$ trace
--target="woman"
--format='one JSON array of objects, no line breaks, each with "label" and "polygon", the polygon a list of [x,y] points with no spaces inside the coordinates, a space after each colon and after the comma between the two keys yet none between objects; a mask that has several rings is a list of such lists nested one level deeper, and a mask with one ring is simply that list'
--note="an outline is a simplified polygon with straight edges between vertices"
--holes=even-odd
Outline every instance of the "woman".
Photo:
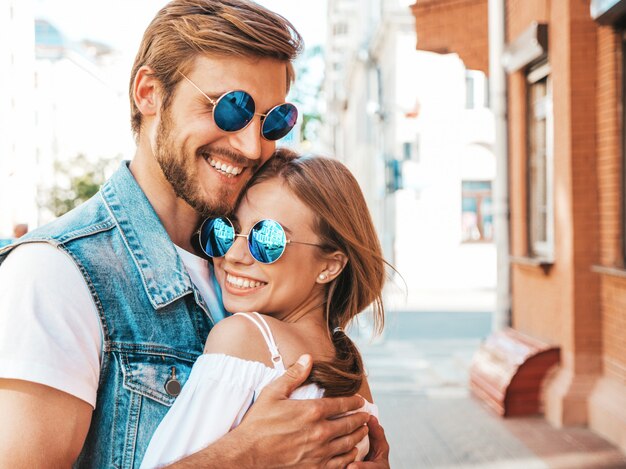
[{"label": "woman", "polygon": [[[182,392],[156,431],[146,453],[142,467],[151,468],[175,461],[206,446],[237,426],[264,386],[278,377],[303,353],[311,354],[315,363],[308,383],[295,391],[291,397],[299,399],[360,394],[367,400],[363,410],[377,413],[368,387],[360,354],[343,330],[355,316],[372,304],[376,333],[383,327],[383,309],[381,296],[385,273],[385,261],[364,199],[357,182],[347,168],[336,160],[318,157],[298,157],[285,150],[279,150],[253,178],[237,205],[235,217],[207,219],[199,230],[201,247],[213,260],[225,307],[229,311],[243,311],[263,313],[238,313],[218,323],[209,334],[203,355],[198,359]],[[358,446],[360,460],[367,454],[367,437]]]}]

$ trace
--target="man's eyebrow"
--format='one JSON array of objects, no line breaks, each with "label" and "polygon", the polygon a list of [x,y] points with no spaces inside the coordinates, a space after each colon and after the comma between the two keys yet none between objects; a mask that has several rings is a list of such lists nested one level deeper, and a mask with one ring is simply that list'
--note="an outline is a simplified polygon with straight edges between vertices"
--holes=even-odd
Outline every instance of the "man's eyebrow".
[{"label": "man's eyebrow", "polygon": [[[199,101],[207,104],[214,105],[215,103],[224,93],[204,92],[200,93],[199,93],[197,98],[198,100]],[[206,99],[209,98],[211,99]],[[210,101],[212,100],[213,102]]]}]

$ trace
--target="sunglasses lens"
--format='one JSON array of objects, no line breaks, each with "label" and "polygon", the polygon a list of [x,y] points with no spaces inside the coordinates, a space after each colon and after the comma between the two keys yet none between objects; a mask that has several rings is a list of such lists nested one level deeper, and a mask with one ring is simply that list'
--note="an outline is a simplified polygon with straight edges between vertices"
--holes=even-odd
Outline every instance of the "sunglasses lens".
[{"label": "sunglasses lens", "polygon": [[253,118],[255,109],[255,104],[251,96],[247,93],[243,91],[233,91],[224,95],[220,98],[213,111],[215,123],[221,130],[231,132],[238,131],[244,128]]},{"label": "sunglasses lens", "polygon": [[234,228],[228,219],[221,217],[217,218],[207,219],[202,225],[200,233],[200,239],[201,247],[208,256],[213,257],[223,257],[233,244],[235,239],[235,232]]},{"label": "sunglasses lens", "polygon": [[263,122],[262,133],[265,139],[270,140],[279,140],[289,133],[296,123],[298,115],[297,108],[292,104],[288,103],[284,103],[272,109],[266,116]]},{"label": "sunglasses lens", "polygon": [[278,260],[284,252],[286,245],[286,236],[282,227],[278,222],[271,220],[261,220],[253,226],[249,234],[248,241],[250,252],[255,259],[262,263],[269,264]]}]

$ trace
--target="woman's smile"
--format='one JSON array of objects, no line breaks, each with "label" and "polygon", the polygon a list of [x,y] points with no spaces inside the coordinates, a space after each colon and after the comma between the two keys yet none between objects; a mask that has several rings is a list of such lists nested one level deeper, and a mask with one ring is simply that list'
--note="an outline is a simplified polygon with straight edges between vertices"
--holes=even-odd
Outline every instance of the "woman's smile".
[{"label": "woman's smile", "polygon": [[234,289],[239,290],[244,290],[244,291],[256,289],[263,286],[267,285],[267,282],[264,282],[250,278],[238,275],[236,275],[226,272],[226,285]]}]

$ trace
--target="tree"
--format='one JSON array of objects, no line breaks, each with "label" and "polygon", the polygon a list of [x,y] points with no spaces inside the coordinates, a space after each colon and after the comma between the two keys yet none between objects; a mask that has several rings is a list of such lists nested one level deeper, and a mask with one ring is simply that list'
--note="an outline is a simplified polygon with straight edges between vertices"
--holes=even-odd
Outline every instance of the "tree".
[{"label": "tree", "polygon": [[120,160],[119,156],[112,158],[101,158],[95,161],[88,158],[83,154],[79,154],[75,157],[66,161],[55,161],[54,166],[54,178],[55,184],[51,187],[40,191],[43,196],[40,200],[39,206],[48,209],[57,217],[66,213],[95,195],[110,173],[114,164]]},{"label": "tree", "polygon": [[323,82],[324,54],[324,48],[320,45],[316,45],[306,50],[296,61],[295,66],[297,79],[292,92],[293,99],[302,113],[301,135],[302,141],[316,141],[318,136],[317,133],[321,120],[320,106],[322,101],[320,95]]}]

